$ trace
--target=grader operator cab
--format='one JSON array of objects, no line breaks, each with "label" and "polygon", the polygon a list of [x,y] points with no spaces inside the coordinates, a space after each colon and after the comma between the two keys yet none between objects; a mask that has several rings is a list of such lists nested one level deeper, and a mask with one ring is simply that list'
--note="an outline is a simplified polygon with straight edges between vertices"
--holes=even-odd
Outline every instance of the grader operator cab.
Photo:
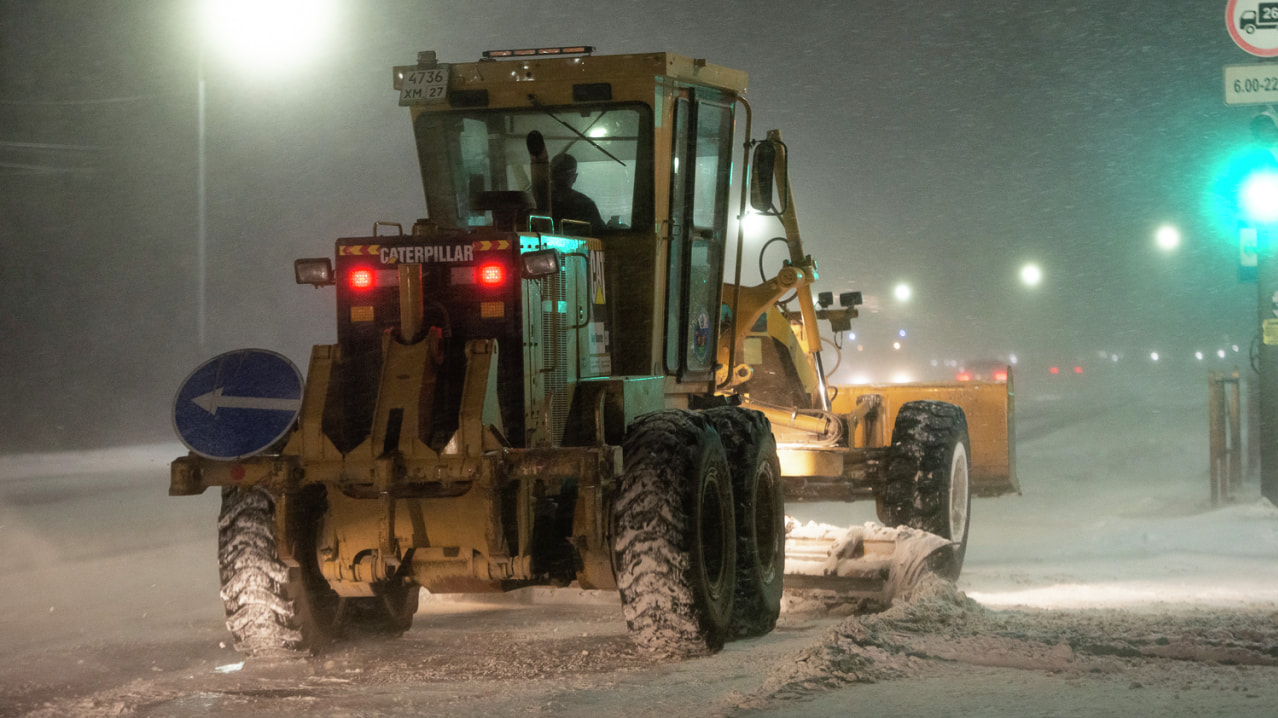
[{"label": "grader operator cab", "polygon": [[[488,53],[480,62],[446,64],[423,52],[415,65],[394,68],[394,86],[411,116],[429,215],[405,233],[397,224],[375,223],[371,235],[336,240],[335,257],[297,260],[297,282],[336,289],[336,344],[314,346],[305,380],[283,357],[254,349],[220,355],[193,372],[175,399],[175,424],[191,453],[172,462],[170,494],[187,496],[220,486],[219,558],[228,625],[241,651],[315,650],[347,631],[399,634],[410,626],[420,592],[501,591],[538,584],[618,590],[633,639],[653,652],[683,656],[714,652],[727,640],[767,634],[778,619],[787,550],[826,560],[836,568],[784,577],[787,584],[881,595],[891,583],[891,566],[852,545],[786,537],[784,501],[875,498],[885,525],[922,528],[940,536],[936,565],[956,576],[963,558],[971,492],[1016,490],[1008,440],[1010,390],[962,384],[945,397],[826,386],[817,321],[849,322],[854,306],[815,308],[810,294],[817,266],[803,251],[779,132],[751,143],[745,73],[667,53],[601,56],[581,47]],[[724,284],[734,188],[740,205],[781,219],[791,258],[762,285],[741,285],[742,237],[736,236],[735,279]],[[983,423],[969,440],[967,406],[979,407]],[[746,146],[734,187],[733,148]],[[777,302],[797,290],[797,311]]]}]

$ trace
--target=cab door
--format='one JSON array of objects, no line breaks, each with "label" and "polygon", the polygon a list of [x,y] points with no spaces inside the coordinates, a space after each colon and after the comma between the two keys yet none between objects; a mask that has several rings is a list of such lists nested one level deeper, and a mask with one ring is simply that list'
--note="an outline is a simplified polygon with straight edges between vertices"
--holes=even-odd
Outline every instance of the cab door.
[{"label": "cab door", "polygon": [[712,380],[715,366],[728,209],[728,194],[731,182],[732,103],[712,91],[689,89],[675,101],[670,209],[671,237],[668,259],[665,335],[665,361],[667,372],[676,375],[679,382],[704,382]]}]

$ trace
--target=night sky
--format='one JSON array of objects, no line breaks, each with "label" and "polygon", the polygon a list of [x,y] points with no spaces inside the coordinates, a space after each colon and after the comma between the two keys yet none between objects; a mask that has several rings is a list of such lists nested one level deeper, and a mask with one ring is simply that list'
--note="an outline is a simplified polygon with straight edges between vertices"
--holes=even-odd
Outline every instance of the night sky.
[{"label": "night sky", "polygon": [[[332,293],[293,284],[292,259],[330,254],[335,237],[368,233],[377,219],[411,224],[424,210],[408,118],[391,87],[391,68],[431,48],[446,62],[476,61],[484,49],[590,43],[604,53],[671,51],[748,71],[756,138],[774,126],[784,132],[804,242],[821,266],[820,290],[864,292],[869,309],[854,327],[867,351],[845,355],[845,366],[876,356],[899,328],[909,330],[903,361],[1003,358],[1016,353],[1026,374],[1058,362],[1103,371],[1182,371],[1197,384],[1208,369],[1244,366],[1256,316],[1256,285],[1238,282],[1235,220],[1219,213],[1220,169],[1248,140],[1248,122],[1257,109],[1223,105],[1222,66],[1256,61],[1234,45],[1225,28],[1225,1],[1042,2],[508,2],[339,2],[331,31],[315,37],[308,57],[276,72],[238,67],[211,46],[205,52],[208,276],[207,340],[197,342],[196,295],[198,42],[192,2],[0,1],[0,370],[0,453],[170,440],[169,401],[180,382],[200,361],[227,349],[253,345],[285,353],[304,368],[310,344],[333,342]],[[1153,234],[1165,222],[1178,226],[1184,240],[1173,254],[1156,249]],[[1031,290],[1016,275],[1027,260],[1041,265],[1045,281]],[[901,306],[890,294],[897,281],[914,287],[912,302]]]}]

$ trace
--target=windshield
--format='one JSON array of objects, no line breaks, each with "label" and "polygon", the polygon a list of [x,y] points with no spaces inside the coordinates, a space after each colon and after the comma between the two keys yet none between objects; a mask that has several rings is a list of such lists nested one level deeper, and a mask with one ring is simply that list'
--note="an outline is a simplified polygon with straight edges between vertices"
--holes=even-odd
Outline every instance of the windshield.
[{"label": "windshield", "polygon": [[543,136],[554,176],[552,201],[559,213],[570,208],[597,207],[597,215],[568,217],[593,224],[597,233],[652,225],[652,163],[651,116],[648,107],[638,104],[490,110],[485,109],[424,113],[416,119],[415,131],[430,219],[443,226],[464,228],[492,224],[491,212],[480,209],[480,192],[531,192],[532,188],[530,156],[527,147],[528,134],[535,130]]}]

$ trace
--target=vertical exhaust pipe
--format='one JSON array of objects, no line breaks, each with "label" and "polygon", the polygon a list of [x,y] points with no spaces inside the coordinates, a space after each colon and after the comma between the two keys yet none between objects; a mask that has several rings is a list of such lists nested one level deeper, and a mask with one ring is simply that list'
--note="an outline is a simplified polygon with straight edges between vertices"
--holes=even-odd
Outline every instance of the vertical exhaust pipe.
[{"label": "vertical exhaust pipe", "polygon": [[530,157],[530,170],[533,194],[537,212],[543,215],[549,216],[551,212],[550,181],[549,159],[544,138],[539,131],[535,130],[529,132],[526,138],[526,144]]},{"label": "vertical exhaust pipe", "polygon": [[407,344],[412,344],[419,340],[424,320],[424,309],[422,283],[422,268],[420,264],[401,264],[398,268],[399,277],[400,327],[401,339]]}]

